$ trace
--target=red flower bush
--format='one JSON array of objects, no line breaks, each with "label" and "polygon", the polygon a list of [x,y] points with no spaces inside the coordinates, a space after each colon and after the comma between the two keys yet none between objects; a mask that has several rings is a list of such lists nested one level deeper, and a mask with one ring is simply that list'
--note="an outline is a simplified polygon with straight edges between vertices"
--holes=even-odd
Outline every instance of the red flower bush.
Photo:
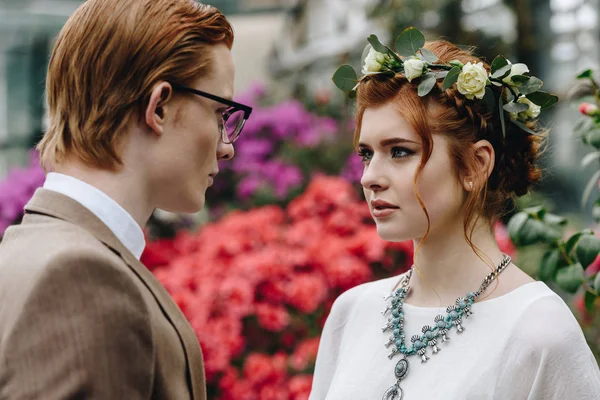
[{"label": "red flower bush", "polygon": [[[388,243],[379,238],[365,202],[359,198],[350,183],[340,178],[316,176],[302,195],[295,199],[284,209],[272,206],[232,212],[217,222],[203,226],[197,233],[180,233],[174,240],[149,243],[142,259],[169,291],[196,331],[203,350],[210,397],[225,400],[308,399],[320,332],[333,301],[342,292],[361,283],[403,272],[412,264],[412,243]],[[505,246],[510,242],[500,234]]]}]

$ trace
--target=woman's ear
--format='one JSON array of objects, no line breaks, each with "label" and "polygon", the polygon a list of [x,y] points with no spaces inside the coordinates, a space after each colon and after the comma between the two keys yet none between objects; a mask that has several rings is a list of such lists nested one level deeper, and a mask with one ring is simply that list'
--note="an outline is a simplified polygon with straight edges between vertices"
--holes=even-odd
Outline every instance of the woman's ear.
[{"label": "woman's ear", "polygon": [[145,121],[152,131],[159,135],[163,135],[167,112],[171,108],[168,104],[173,92],[172,86],[167,82],[162,82],[155,86],[151,93],[149,102],[145,112]]},{"label": "woman's ear", "polygon": [[471,160],[474,162],[468,166],[469,170],[465,172],[461,179],[463,187],[465,191],[471,191],[476,187],[483,186],[491,174],[495,164],[495,152],[491,143],[486,140],[480,140],[472,145],[470,150],[472,155]]}]

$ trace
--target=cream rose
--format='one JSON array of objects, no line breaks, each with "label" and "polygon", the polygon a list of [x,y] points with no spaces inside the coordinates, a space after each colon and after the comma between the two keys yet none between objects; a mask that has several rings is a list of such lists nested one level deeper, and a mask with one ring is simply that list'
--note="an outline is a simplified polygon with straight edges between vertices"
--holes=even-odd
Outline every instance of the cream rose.
[{"label": "cream rose", "polygon": [[503,82],[509,85],[514,86],[516,84],[512,81],[512,77],[516,75],[522,75],[529,72],[529,70],[526,64],[522,63],[512,64],[507,60],[511,66],[511,69],[509,75],[503,79]]},{"label": "cream rose", "polygon": [[486,71],[481,62],[474,64],[469,62],[464,65],[458,77],[457,84],[458,91],[466,97],[471,100],[475,97],[479,99],[483,98],[485,94],[485,88],[487,83],[488,77],[487,71]]},{"label": "cream rose", "polygon": [[516,102],[528,105],[528,110],[517,113],[511,113],[511,117],[514,119],[518,119],[522,121],[529,121],[535,119],[540,115],[541,111],[541,107],[532,102],[526,97],[520,97]]},{"label": "cream rose", "polygon": [[410,83],[413,79],[420,77],[423,73],[424,63],[422,60],[416,58],[412,58],[404,61],[404,75]]},{"label": "cream rose", "polygon": [[377,73],[381,70],[383,63],[387,60],[387,55],[378,52],[373,48],[371,47],[367,56],[364,61],[365,61],[362,71],[363,74]]}]

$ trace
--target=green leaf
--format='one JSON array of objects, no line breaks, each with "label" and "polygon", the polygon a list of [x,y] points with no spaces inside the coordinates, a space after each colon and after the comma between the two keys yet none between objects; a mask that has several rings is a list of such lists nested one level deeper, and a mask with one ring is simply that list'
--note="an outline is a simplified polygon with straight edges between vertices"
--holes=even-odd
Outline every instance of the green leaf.
[{"label": "green leaf", "polygon": [[529,215],[535,218],[542,220],[545,216],[547,212],[546,208],[543,206],[532,206],[534,207],[529,207],[524,209],[523,211]]},{"label": "green leaf", "polygon": [[383,54],[388,54],[388,48],[380,42],[378,38],[375,34],[371,34],[367,39],[368,41],[374,49],[376,51]]},{"label": "green leaf", "polygon": [[461,68],[455,66],[449,71],[442,84],[442,90],[445,91],[448,89],[457,82],[459,75],[462,71]]},{"label": "green leaf", "polygon": [[515,75],[511,77],[511,81],[512,81],[520,87],[522,84],[527,82],[528,80],[529,82],[530,77],[523,75]]},{"label": "green leaf", "polygon": [[335,85],[340,89],[345,92],[350,92],[356,85],[358,81],[358,77],[356,72],[352,66],[348,65],[342,65],[333,75],[332,79]]},{"label": "green leaf", "polygon": [[421,78],[421,81],[418,87],[418,95],[421,97],[426,96],[432,89],[435,86],[436,82],[436,78],[435,74],[431,73],[426,73],[428,74],[424,74]]},{"label": "green leaf", "polygon": [[553,214],[549,213],[546,213],[543,219],[545,223],[550,225],[562,227],[566,225],[567,223],[567,218]]},{"label": "green leaf", "polygon": [[492,78],[496,79],[501,80],[508,76],[510,73],[512,66],[513,65],[507,65],[503,67],[494,72],[491,76]]},{"label": "green leaf", "polygon": [[395,48],[398,53],[402,56],[406,57],[416,55],[419,49],[423,47],[425,43],[425,39],[422,33],[418,29],[411,27],[404,30],[398,37],[396,41]]},{"label": "green leaf", "polygon": [[584,71],[577,76],[577,79],[581,79],[590,78],[593,76],[593,72],[592,69],[588,69]]},{"label": "green leaf", "polygon": [[493,90],[488,86],[487,85],[485,91],[484,100],[489,110],[491,111],[495,110],[496,100]]},{"label": "green leaf", "polygon": [[503,105],[502,92],[498,98],[499,108],[499,117],[501,124],[503,138],[506,138],[506,130],[505,117],[503,107]]},{"label": "green leaf", "polygon": [[520,233],[522,228],[525,224],[529,218],[528,214],[524,212],[519,212],[514,215],[509,221],[507,225],[507,229],[511,240],[514,244],[520,243]]},{"label": "green leaf", "polygon": [[[526,83],[519,87],[519,92],[525,95],[539,91],[543,85],[543,82],[539,79],[535,77],[527,77],[529,78],[526,82]],[[514,80],[514,76],[512,79]]]},{"label": "green leaf", "polygon": [[591,128],[584,137],[584,142],[598,149],[600,148],[600,129],[595,127]]},{"label": "green leaf", "polygon": [[541,91],[535,91],[537,92],[527,94],[526,97],[532,102],[537,105],[541,107],[542,110],[548,109],[558,102],[558,97],[549,93]]},{"label": "green leaf", "polygon": [[559,249],[553,249],[546,252],[543,257],[541,263],[540,267],[539,276],[540,280],[547,282],[555,279],[556,273],[558,269],[558,265],[560,258],[560,253]]},{"label": "green leaf", "polygon": [[586,310],[588,313],[592,313],[594,310],[595,306],[595,302],[598,297],[593,293],[590,291],[586,290],[584,296],[584,302]]},{"label": "green leaf", "polygon": [[596,292],[600,292],[600,272],[598,272],[595,277],[594,282],[594,287],[596,291]]},{"label": "green leaf", "polygon": [[439,59],[434,53],[427,49],[423,48],[420,49],[422,55],[425,60],[426,61],[431,64],[435,63],[440,60]]},{"label": "green leaf", "polygon": [[585,207],[593,191],[597,186],[598,182],[600,179],[600,170],[597,170],[587,183],[582,196],[582,200],[581,203],[582,207]]},{"label": "green leaf", "polygon": [[538,133],[529,128],[525,123],[522,123],[522,122],[511,118],[510,121],[521,129],[528,133],[532,135],[538,135]]},{"label": "green leaf", "polygon": [[352,91],[348,92],[348,97],[351,99],[355,99],[356,97],[356,90],[350,90]]},{"label": "green leaf", "polygon": [[584,269],[588,267],[596,258],[600,252],[600,239],[594,235],[584,235],[579,240],[575,249],[577,259]]},{"label": "green leaf", "polygon": [[527,104],[515,102],[511,102],[503,106],[503,109],[508,112],[515,113],[526,111],[530,108]]},{"label": "green leaf", "polygon": [[508,63],[507,59],[503,56],[498,55],[492,62],[491,67],[491,71],[492,75],[494,73],[501,68],[502,68],[508,65]]},{"label": "green leaf", "polygon": [[577,136],[581,136],[585,144],[589,144],[587,141],[586,135],[594,126],[594,119],[587,117],[582,117],[577,120],[574,125],[573,130]]},{"label": "green leaf", "polygon": [[576,293],[579,288],[585,280],[585,276],[583,268],[580,263],[577,263],[561,269],[557,273],[556,278],[556,282],[560,288],[570,293]]},{"label": "green leaf", "polygon": [[449,71],[438,71],[440,72],[435,72],[436,80],[439,79],[444,79],[448,75]]},{"label": "green leaf", "polygon": [[570,237],[565,244],[564,249],[565,247],[565,252],[568,256],[569,255],[575,247],[577,243],[581,237],[584,233],[585,232],[577,232]]}]

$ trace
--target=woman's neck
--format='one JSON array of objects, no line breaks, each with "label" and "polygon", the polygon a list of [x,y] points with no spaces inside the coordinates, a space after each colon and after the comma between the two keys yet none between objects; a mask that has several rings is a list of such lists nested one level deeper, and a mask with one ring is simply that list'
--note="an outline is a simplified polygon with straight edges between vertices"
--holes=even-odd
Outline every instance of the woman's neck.
[{"label": "woman's neck", "polygon": [[[415,268],[410,281],[411,291],[405,302],[413,305],[425,307],[431,307],[446,306],[453,303],[459,297],[469,292],[478,290],[482,281],[492,270],[492,266],[496,267],[503,260],[503,255],[497,245],[493,231],[487,223],[479,222],[472,234],[472,241],[475,248],[479,250],[480,258],[467,241],[465,237],[462,223],[436,230],[439,234],[431,234],[423,241],[415,241]],[[493,284],[488,290],[495,289]]]}]

